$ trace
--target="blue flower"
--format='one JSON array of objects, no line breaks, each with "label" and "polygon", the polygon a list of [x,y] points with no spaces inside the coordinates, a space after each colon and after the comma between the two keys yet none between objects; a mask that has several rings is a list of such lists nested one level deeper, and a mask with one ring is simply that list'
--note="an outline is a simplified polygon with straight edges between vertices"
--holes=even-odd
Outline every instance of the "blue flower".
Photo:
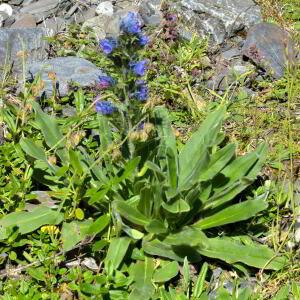
[{"label": "blue flower", "polygon": [[106,89],[115,84],[115,80],[112,77],[104,75],[98,76],[99,80],[97,84],[97,86],[101,89]]},{"label": "blue flower", "polygon": [[130,69],[138,76],[144,76],[147,69],[147,61],[145,60],[141,60],[143,61],[135,62],[130,62],[129,65]]},{"label": "blue flower", "polygon": [[149,37],[145,35],[140,34],[139,37],[138,43],[142,46],[144,46],[148,44],[149,42]]},{"label": "blue flower", "polygon": [[117,46],[117,40],[114,38],[106,38],[108,39],[104,39],[100,40],[100,44],[99,42],[100,47],[105,54],[111,54],[113,51]]},{"label": "blue flower", "polygon": [[137,13],[132,12],[128,12],[128,13],[121,21],[120,27],[122,31],[132,34],[137,34],[141,32],[141,23]]},{"label": "blue flower", "polygon": [[143,80],[138,80],[136,83],[136,91],[133,95],[136,99],[142,102],[146,101],[148,98],[149,94],[149,90],[147,85],[145,81]]},{"label": "blue flower", "polygon": [[101,114],[104,115],[110,115],[116,111],[116,107],[109,101],[97,101],[95,106],[96,110],[96,112]]}]

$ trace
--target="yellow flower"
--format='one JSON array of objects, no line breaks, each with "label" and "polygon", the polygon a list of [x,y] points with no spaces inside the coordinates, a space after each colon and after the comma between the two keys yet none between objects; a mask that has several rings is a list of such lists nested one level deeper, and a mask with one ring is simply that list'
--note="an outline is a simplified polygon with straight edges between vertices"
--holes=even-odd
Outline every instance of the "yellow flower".
[{"label": "yellow flower", "polygon": [[47,225],[49,226],[42,226],[41,229],[42,232],[50,234],[55,234],[59,233],[59,228],[57,226],[51,225]]}]

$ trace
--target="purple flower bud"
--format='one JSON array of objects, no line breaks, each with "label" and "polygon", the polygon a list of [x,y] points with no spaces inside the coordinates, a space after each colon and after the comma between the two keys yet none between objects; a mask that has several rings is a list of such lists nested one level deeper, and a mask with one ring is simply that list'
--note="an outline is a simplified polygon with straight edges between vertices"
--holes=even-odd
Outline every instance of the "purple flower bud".
[{"label": "purple flower bud", "polygon": [[141,23],[137,13],[133,12],[128,12],[128,13],[121,21],[120,27],[122,31],[132,34],[137,34],[141,32]]},{"label": "purple flower bud", "polygon": [[143,61],[135,62],[130,62],[129,65],[130,69],[138,76],[144,76],[147,69],[147,61],[145,60],[141,60]]},{"label": "purple flower bud", "polygon": [[97,87],[99,87],[101,89],[106,89],[110,87],[115,84],[115,80],[111,77],[109,76],[103,75],[98,77],[99,79],[99,81],[97,83]]},{"label": "purple flower bud", "polygon": [[140,34],[139,37],[138,43],[142,46],[144,46],[148,44],[149,42],[149,37],[145,35]]},{"label": "purple flower bud", "polygon": [[138,80],[136,83],[136,91],[133,95],[136,99],[142,102],[146,101],[148,98],[149,94],[149,90],[147,85],[145,81],[143,80]]},{"label": "purple flower bud", "polygon": [[107,55],[112,53],[113,51],[117,46],[117,40],[114,38],[106,38],[108,39],[104,39],[100,40],[100,44],[99,42],[100,47],[105,54]]},{"label": "purple flower bud", "polygon": [[96,112],[101,114],[104,115],[110,115],[116,111],[116,107],[109,101],[97,101],[95,106]]}]

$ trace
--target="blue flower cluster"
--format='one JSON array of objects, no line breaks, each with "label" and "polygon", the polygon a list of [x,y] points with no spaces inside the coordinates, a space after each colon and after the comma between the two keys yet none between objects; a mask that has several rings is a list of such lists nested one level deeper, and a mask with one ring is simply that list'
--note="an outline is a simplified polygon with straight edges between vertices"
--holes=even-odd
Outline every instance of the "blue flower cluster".
[{"label": "blue flower cluster", "polygon": [[105,54],[108,55],[112,53],[114,49],[118,46],[118,42],[115,38],[111,37],[108,38],[100,40],[100,47]]},{"label": "blue flower cluster", "polygon": [[115,106],[109,101],[97,101],[95,105],[96,112],[101,114],[104,115],[110,115],[114,113],[117,110]]},{"label": "blue flower cluster", "polygon": [[[137,100],[144,103],[148,98],[149,94],[149,90],[146,81],[139,78],[142,77],[146,74],[147,68],[147,60],[137,60],[138,55],[135,50],[148,44],[150,38],[142,33],[142,24],[140,16],[135,12],[130,12],[120,21],[120,31],[123,33],[118,41],[116,38],[110,37],[100,40],[99,46],[104,54],[110,55],[111,60],[121,68],[126,68],[125,75],[129,77],[124,81],[128,84],[128,89],[127,93],[131,99]],[[110,115],[118,109],[109,101],[96,101],[95,107],[97,112],[106,115]],[[104,75],[99,77],[97,84],[97,87],[102,91],[111,87],[115,84],[115,80],[109,76]],[[124,45],[127,48],[123,51]]]},{"label": "blue flower cluster", "polygon": [[145,102],[148,98],[149,94],[149,90],[147,85],[145,81],[143,80],[140,80],[136,81],[136,90],[133,94],[132,96],[138,100],[142,102]]},{"label": "blue flower cluster", "polygon": [[115,84],[115,80],[112,77],[104,75],[102,75],[98,77],[99,81],[97,83],[97,88],[98,86],[101,90],[106,89],[114,85]]}]

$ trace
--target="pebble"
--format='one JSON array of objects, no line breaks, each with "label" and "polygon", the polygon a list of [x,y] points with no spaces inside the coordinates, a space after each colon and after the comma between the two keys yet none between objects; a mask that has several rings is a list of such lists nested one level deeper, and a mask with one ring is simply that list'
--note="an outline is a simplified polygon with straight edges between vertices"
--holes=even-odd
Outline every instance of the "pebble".
[{"label": "pebble", "polygon": [[103,1],[105,2],[101,2],[97,7],[96,10],[95,10],[98,15],[105,15],[111,17],[114,13],[114,8],[112,2],[108,1]]}]

